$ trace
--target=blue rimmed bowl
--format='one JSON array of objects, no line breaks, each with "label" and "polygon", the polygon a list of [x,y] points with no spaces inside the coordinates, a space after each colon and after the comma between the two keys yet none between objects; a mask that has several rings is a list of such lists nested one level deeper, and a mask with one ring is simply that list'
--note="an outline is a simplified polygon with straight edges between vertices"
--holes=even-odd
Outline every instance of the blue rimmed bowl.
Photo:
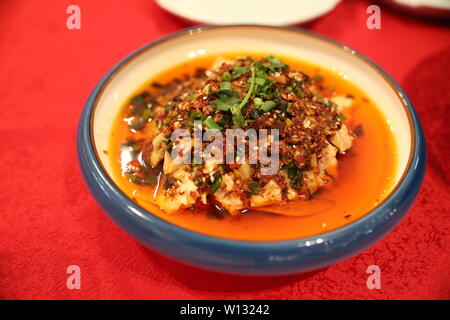
[{"label": "blue rimmed bowl", "polygon": [[[87,100],[80,119],[77,138],[79,162],[85,180],[93,196],[111,219],[131,236],[150,248],[179,261],[206,269],[235,274],[256,275],[279,275],[309,271],[328,266],[353,255],[374,244],[395,227],[405,215],[416,197],[423,180],[425,169],[425,143],[423,131],[413,106],[396,82],[378,66],[363,55],[340,43],[302,29],[244,25],[231,26],[210,26],[190,28],[162,38],[132,53],[109,71],[100,81]],[[210,236],[188,230],[168,222],[147,211],[129,199],[117,186],[112,179],[112,169],[107,155],[102,151],[108,149],[108,142],[114,120],[123,104],[135,90],[153,76],[171,67],[202,55],[220,55],[229,52],[255,52],[294,57],[320,65],[339,72],[363,90],[385,115],[394,134],[398,148],[398,168],[393,191],[384,201],[361,218],[341,228],[314,236],[285,241],[258,242],[231,240]]]}]

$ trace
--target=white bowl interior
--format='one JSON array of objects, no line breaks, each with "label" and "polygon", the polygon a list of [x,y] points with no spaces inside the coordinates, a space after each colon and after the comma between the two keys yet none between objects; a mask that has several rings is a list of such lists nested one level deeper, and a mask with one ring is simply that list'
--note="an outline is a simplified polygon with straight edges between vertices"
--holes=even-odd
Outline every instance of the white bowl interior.
[{"label": "white bowl interior", "polygon": [[350,49],[344,46],[339,46],[310,34],[284,29],[257,27],[230,26],[221,28],[201,29],[196,29],[163,41],[152,47],[145,50],[120,67],[99,96],[93,117],[93,132],[95,145],[101,161],[108,174],[112,177],[112,169],[108,156],[100,151],[108,149],[108,143],[114,120],[120,109],[133,92],[154,76],[172,67],[201,55],[206,55],[242,52],[258,52],[291,57],[316,64],[337,72],[357,86],[372,100],[385,116],[395,137],[398,150],[398,167],[395,183],[399,181],[407,166],[412,146],[410,126],[403,97],[391,86],[382,73],[359,57]]}]

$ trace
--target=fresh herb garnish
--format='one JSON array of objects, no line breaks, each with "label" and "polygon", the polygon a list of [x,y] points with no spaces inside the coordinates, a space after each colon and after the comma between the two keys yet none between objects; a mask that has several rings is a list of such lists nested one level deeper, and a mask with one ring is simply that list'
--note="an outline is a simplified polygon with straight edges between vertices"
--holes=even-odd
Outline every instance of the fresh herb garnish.
[{"label": "fresh herb garnish", "polygon": [[222,79],[223,81],[227,81],[231,80],[231,76],[230,72],[226,71],[222,74]]},{"label": "fresh herb garnish", "polygon": [[301,189],[302,185],[302,181],[303,173],[300,171],[298,171],[298,173],[291,181],[290,185],[295,189]]},{"label": "fresh herb garnish", "polygon": [[155,182],[155,177],[154,179],[151,175],[147,176],[142,176],[141,174],[128,172],[127,174],[126,172],[126,176],[129,181],[138,184],[142,184],[153,185]]},{"label": "fresh herb garnish", "polygon": [[219,91],[216,95],[218,98],[212,101],[211,100],[211,104],[221,111],[229,111],[233,105],[239,104],[240,100],[234,96],[233,92],[229,91]]},{"label": "fresh herb garnish", "polygon": [[251,181],[249,184],[249,190],[250,194],[255,195],[259,194],[260,189],[260,185],[259,182],[255,181]]},{"label": "fresh herb garnish", "polygon": [[257,97],[256,96],[253,100],[254,105],[257,107],[259,107],[263,104],[263,100],[261,98]]},{"label": "fresh herb garnish", "polygon": [[190,118],[195,120],[200,118],[201,117],[201,113],[196,111],[192,112],[191,112],[189,116]]},{"label": "fresh herb garnish", "polygon": [[152,112],[152,110],[148,108],[144,108],[146,109],[142,112],[142,118],[146,121],[147,121],[151,118]]},{"label": "fresh herb garnish", "polygon": [[138,95],[140,96],[136,96],[133,98],[132,99],[130,103],[135,106],[138,106],[145,107],[146,105],[144,98],[142,95]]},{"label": "fresh herb garnish", "polygon": [[288,68],[288,65],[284,64],[281,60],[273,56],[269,56],[260,60],[270,62],[270,64],[264,66],[268,69],[273,72],[275,71],[279,71],[283,69]]},{"label": "fresh herb garnish", "polygon": [[250,67],[246,66],[248,67],[235,66],[231,71],[231,79],[236,79],[241,77],[245,75],[250,69]]},{"label": "fresh herb garnish", "polygon": [[239,105],[235,105],[230,108],[231,114],[232,112],[232,117],[234,129],[241,128],[242,128],[245,123],[245,119],[244,119],[241,111],[242,109],[247,103],[253,91],[253,89],[255,85],[255,67],[252,65],[250,68],[252,74],[251,77],[250,87],[246,95]]},{"label": "fresh herb garnish", "polygon": [[258,111],[259,110],[253,109],[249,112],[249,114],[252,119],[256,119],[259,118],[260,114]]},{"label": "fresh herb garnish", "polygon": [[208,116],[204,122],[203,122],[207,129],[214,129],[221,130],[222,128],[215,122],[211,116]]},{"label": "fresh herb garnish", "polygon": [[264,113],[269,111],[275,107],[276,105],[277,104],[273,101],[268,100],[270,101],[266,101],[261,105],[260,109],[259,107],[260,112]]},{"label": "fresh herb garnish", "polygon": [[220,83],[220,90],[223,91],[232,91],[232,86],[231,82],[225,81]]},{"label": "fresh herb garnish", "polygon": [[219,189],[222,181],[222,174],[220,172],[216,172],[213,176],[214,179],[212,184],[211,187],[210,193],[213,194]]},{"label": "fresh herb garnish", "polygon": [[324,80],[324,76],[323,75],[319,73],[320,74],[315,75],[313,78],[314,81],[318,82],[322,82]]},{"label": "fresh herb garnish", "polygon": [[290,186],[294,188],[295,189],[301,189],[302,183],[303,174],[301,170],[295,165],[294,161],[292,161],[288,164],[286,164],[282,165],[282,169],[287,171],[287,175],[290,180]]},{"label": "fresh herb garnish", "polygon": [[167,179],[164,184],[164,188],[167,188],[165,189],[169,188],[175,184],[177,180],[174,178],[169,178],[171,179]]}]

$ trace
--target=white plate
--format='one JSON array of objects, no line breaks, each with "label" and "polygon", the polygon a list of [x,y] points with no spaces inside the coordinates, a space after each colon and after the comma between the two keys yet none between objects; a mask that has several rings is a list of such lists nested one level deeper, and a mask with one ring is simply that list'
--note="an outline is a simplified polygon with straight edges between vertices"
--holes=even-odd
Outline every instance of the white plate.
[{"label": "white plate", "polygon": [[310,21],[332,10],[341,0],[253,0],[155,0],[161,7],[175,15],[190,21],[211,24],[257,24],[272,25],[276,26],[298,24]]}]

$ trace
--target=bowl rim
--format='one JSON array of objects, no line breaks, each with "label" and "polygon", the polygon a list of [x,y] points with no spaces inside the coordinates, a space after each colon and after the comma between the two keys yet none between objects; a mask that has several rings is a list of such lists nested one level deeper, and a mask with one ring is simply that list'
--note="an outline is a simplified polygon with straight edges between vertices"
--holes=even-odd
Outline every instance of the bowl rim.
[{"label": "bowl rim", "polygon": [[[375,217],[381,215],[387,220],[394,215],[390,209],[397,201],[401,189],[406,188],[405,182],[421,185],[425,164],[425,142],[422,128],[415,110],[407,96],[394,79],[383,69],[369,58],[348,46],[330,38],[306,29],[291,26],[283,27],[245,24],[219,26],[211,25],[193,26],[167,35],[159,38],[134,51],[125,57],[106,73],[91,93],[83,109],[78,128],[78,152],[80,163],[86,160],[94,171],[90,172],[96,179],[96,184],[100,183],[108,189],[102,192],[112,192],[124,210],[138,219],[134,219],[142,228],[150,230],[156,226],[170,232],[181,233],[185,238],[197,243],[206,241],[215,246],[225,246],[231,249],[279,249],[297,247],[313,247],[318,237],[323,239],[319,244],[355,231],[360,225],[370,222]],[[334,45],[360,59],[378,72],[391,87],[394,91],[405,109],[408,119],[411,137],[411,149],[407,165],[402,175],[388,196],[382,202],[358,219],[337,229],[310,236],[292,239],[271,241],[258,241],[231,239],[205,234],[176,225],[157,216],[137,204],[125,195],[108,174],[99,158],[92,132],[95,110],[99,98],[114,76],[118,72],[129,62],[144,52],[166,41],[180,37],[217,28],[260,28],[281,29],[285,31],[300,33],[304,35],[320,39]],[[420,173],[418,179],[414,176],[418,169]],[[403,215],[395,220],[395,226],[400,220]],[[414,196],[418,193],[416,189]]]}]

